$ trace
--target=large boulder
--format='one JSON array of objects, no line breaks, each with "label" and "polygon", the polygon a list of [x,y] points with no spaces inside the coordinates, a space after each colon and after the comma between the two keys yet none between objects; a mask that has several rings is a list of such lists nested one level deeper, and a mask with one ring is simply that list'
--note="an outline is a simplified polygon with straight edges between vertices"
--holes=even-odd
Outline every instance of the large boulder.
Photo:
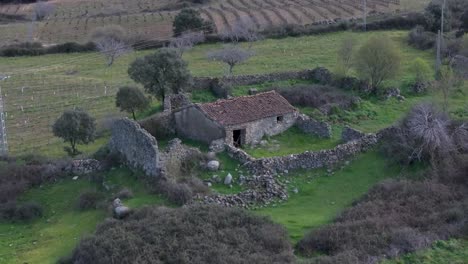
[{"label": "large boulder", "polygon": [[121,219],[125,218],[126,217],[131,213],[131,209],[128,207],[124,206],[120,199],[118,198],[116,198],[113,202],[113,210],[114,218]]}]

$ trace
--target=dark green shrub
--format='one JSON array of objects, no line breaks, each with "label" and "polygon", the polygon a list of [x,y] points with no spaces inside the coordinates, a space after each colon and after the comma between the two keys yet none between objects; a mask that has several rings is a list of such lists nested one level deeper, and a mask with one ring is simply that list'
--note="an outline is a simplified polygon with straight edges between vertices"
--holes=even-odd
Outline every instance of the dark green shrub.
[{"label": "dark green shrub", "polygon": [[16,208],[15,213],[14,219],[16,220],[23,221],[27,221],[34,220],[34,219],[42,217],[43,213],[43,211],[42,207],[39,203],[35,202],[27,202],[20,205]]},{"label": "dark green shrub", "polygon": [[102,195],[95,191],[89,190],[82,193],[81,193],[78,199],[77,204],[78,209],[83,210],[89,210],[96,209],[98,204],[102,199]]},{"label": "dark green shrub", "polygon": [[118,263],[135,263],[135,259],[140,263],[216,263],[221,264],[252,263],[293,263],[294,257],[286,231],[280,226],[263,217],[255,216],[243,210],[213,206],[192,206],[184,208],[173,209],[161,207],[149,207],[139,210],[125,220],[108,220],[101,224],[94,235],[81,241],[70,258],[62,259],[63,263],[94,263],[98,264],[111,263],[118,259]]},{"label": "dark green shrub", "polygon": [[413,29],[412,29],[408,35],[408,44],[412,46],[422,50],[432,49],[435,45],[436,39],[436,34],[424,30],[424,27],[420,26],[418,26]]}]

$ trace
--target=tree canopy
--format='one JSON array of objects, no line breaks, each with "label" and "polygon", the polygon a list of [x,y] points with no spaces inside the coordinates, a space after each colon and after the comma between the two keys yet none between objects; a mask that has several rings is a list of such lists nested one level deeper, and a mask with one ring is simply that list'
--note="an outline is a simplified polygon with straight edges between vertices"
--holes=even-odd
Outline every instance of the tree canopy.
[{"label": "tree canopy", "polygon": [[154,95],[158,98],[164,100],[166,95],[172,93],[177,94],[185,90],[191,86],[192,82],[192,78],[185,61],[180,58],[176,51],[172,49],[160,49],[155,53],[135,60],[130,66],[128,70],[128,74],[134,81],[143,85],[146,91]]},{"label": "tree canopy", "polygon": [[135,112],[144,110],[149,107],[149,100],[144,94],[141,90],[136,87],[126,86],[120,88],[116,95],[116,106],[120,108],[120,110],[128,112],[132,114],[134,120],[136,120]]},{"label": "tree canopy", "polygon": [[87,144],[94,141],[95,137],[95,129],[96,131],[95,119],[90,116],[87,112],[81,109],[76,109],[74,110],[66,110],[56,121],[53,125],[53,134],[56,136],[62,138],[66,142],[70,143],[70,148],[66,146],[65,151],[69,153],[69,155],[74,156],[80,153],[75,146],[78,144]]}]

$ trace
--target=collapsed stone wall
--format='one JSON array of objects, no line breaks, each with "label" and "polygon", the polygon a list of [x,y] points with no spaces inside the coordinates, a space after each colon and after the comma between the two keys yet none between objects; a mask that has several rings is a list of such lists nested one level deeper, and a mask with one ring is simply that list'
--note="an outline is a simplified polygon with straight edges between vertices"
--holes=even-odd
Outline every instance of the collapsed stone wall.
[{"label": "collapsed stone wall", "polygon": [[300,114],[296,121],[296,126],[304,132],[308,134],[316,135],[320,137],[327,138],[331,138],[332,134],[332,130],[330,125],[327,123],[318,121],[307,116],[308,115]]},{"label": "collapsed stone wall", "polygon": [[183,176],[184,171],[184,164],[191,161],[196,162],[198,157],[202,157],[202,153],[199,149],[183,145],[181,139],[175,138],[169,142],[167,147],[165,151],[161,153],[160,157],[161,169],[161,174],[166,176],[166,178],[176,180],[179,176]]},{"label": "collapsed stone wall", "polygon": [[369,149],[377,143],[378,139],[376,134],[368,134],[361,138],[338,146],[333,149],[316,151],[313,152],[307,151],[303,153],[284,156],[258,159],[245,163],[244,165],[251,173],[259,175],[259,174],[274,173],[272,174],[298,169],[311,169],[327,167],[344,161],[359,153],[363,152]]},{"label": "collapsed stone wall", "polygon": [[124,158],[128,165],[135,168],[144,170],[145,175],[157,177],[161,175],[160,170],[160,164],[159,160],[160,156],[156,139],[136,122],[132,121],[127,118],[123,118],[115,121],[112,127],[112,136],[109,145],[110,150],[117,153]]},{"label": "collapsed stone wall", "polygon": [[255,176],[249,179],[248,178],[246,183],[249,189],[238,194],[228,195],[221,195],[221,194],[209,196],[204,196],[201,202],[207,204],[216,204],[228,207],[238,207],[247,208],[258,205],[267,205],[274,201],[284,201],[288,199],[288,195],[286,187],[276,181],[274,176],[270,174],[265,174],[267,175]]}]

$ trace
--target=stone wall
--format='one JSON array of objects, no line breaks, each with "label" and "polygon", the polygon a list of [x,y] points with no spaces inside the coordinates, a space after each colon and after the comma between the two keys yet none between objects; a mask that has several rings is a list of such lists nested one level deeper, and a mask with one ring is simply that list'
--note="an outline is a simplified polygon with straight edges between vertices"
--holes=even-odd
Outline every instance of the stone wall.
[{"label": "stone wall", "polygon": [[139,169],[141,169],[149,176],[160,176],[159,152],[157,142],[155,138],[137,123],[127,118],[123,118],[115,121],[112,127],[112,136],[109,145],[110,150],[121,155],[129,166]]},{"label": "stone wall", "polygon": [[330,125],[328,123],[324,122],[317,121],[307,116],[308,115],[300,114],[296,121],[296,126],[304,132],[310,134],[325,138],[331,138],[332,134],[332,130]]},{"label": "stone wall", "polygon": [[365,136],[366,135],[362,132],[356,129],[354,129],[348,126],[345,126],[343,129],[341,136],[342,142],[346,142],[345,143],[350,141],[359,139]]},{"label": "stone wall", "polygon": [[164,111],[172,111],[189,105],[193,103],[189,100],[190,95],[188,94],[173,94],[166,96],[166,97],[164,101]]},{"label": "stone wall", "polygon": [[234,159],[238,161],[242,164],[246,164],[246,163],[254,161],[255,159],[241,149],[240,149],[228,144],[226,144],[225,147],[225,149],[228,155]]},{"label": "stone wall", "polygon": [[342,144],[333,149],[327,150],[315,151],[313,152],[307,151],[303,153],[269,158],[256,159],[243,165],[252,173],[255,174],[276,173],[298,169],[311,169],[327,167],[344,161],[358,154],[367,150],[376,144],[378,140],[377,135],[373,134],[369,134],[357,140]]},{"label": "stone wall", "polygon": [[281,72],[265,74],[253,75],[240,75],[228,77],[219,78],[205,77],[194,78],[194,82],[193,89],[197,90],[201,90],[210,89],[214,85],[221,83],[237,86],[246,85],[250,85],[259,84],[267,82],[274,82],[295,79],[300,79],[307,80],[313,78],[312,75],[313,70],[307,69],[308,70],[285,72]]}]

